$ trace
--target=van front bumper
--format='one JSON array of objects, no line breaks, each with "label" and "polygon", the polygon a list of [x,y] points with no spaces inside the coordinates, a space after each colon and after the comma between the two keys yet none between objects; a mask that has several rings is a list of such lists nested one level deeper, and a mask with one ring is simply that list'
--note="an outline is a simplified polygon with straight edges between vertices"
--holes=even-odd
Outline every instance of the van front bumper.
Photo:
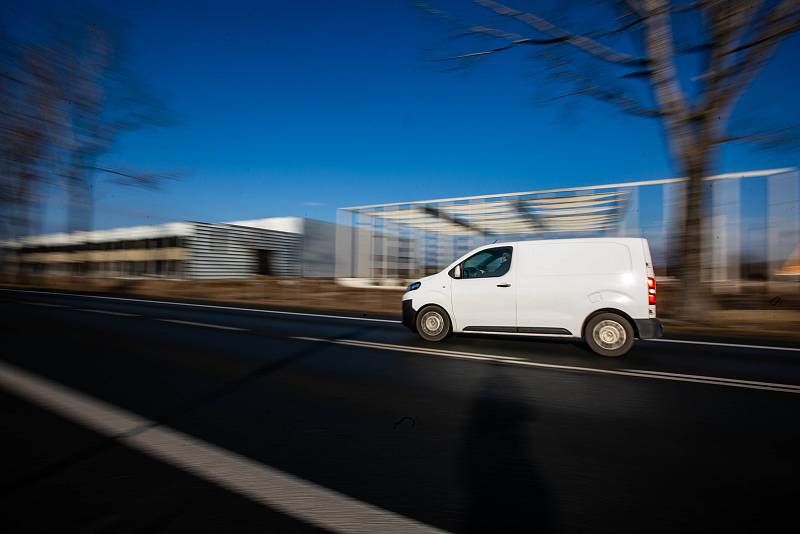
[{"label": "van front bumper", "polygon": [[416,331],[416,312],[413,308],[411,299],[407,299],[402,301],[402,323],[407,327],[413,331]]},{"label": "van front bumper", "polygon": [[657,319],[634,319],[640,339],[648,339],[661,338],[663,335],[663,327],[661,322]]}]

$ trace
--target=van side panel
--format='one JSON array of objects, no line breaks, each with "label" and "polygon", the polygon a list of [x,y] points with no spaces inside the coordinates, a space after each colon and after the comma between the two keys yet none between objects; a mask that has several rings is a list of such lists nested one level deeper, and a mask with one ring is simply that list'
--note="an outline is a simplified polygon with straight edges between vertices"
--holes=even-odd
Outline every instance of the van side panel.
[{"label": "van side panel", "polygon": [[626,245],[613,242],[585,242],[576,243],[532,244],[528,246],[529,252],[526,263],[526,271],[529,276],[571,276],[594,275],[614,275],[630,273],[632,268],[630,251]]},{"label": "van side panel", "polygon": [[644,256],[640,239],[620,239],[616,240],[594,240],[544,241],[527,243],[519,249],[521,258],[517,280],[517,314],[519,327],[567,328],[575,337],[582,335],[581,329],[584,321],[593,311],[605,308],[619,309],[634,318],[648,318],[646,280]]}]

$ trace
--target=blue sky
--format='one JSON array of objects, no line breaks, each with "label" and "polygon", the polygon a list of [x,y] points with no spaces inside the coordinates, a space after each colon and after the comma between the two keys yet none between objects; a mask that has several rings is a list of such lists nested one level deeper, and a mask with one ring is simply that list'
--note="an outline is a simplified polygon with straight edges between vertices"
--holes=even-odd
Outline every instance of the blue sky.
[{"label": "blue sky", "polygon": [[[429,59],[449,30],[404,0],[315,2],[232,2],[116,2],[95,4],[129,22],[129,68],[167,102],[181,121],[176,127],[128,133],[105,160],[122,165],[185,174],[181,179],[165,183],[160,191],[139,190],[102,181],[97,184],[95,226],[100,228],[186,219],[213,221],[300,214],[332,221],[339,206],[667,177],[675,175],[657,122],[623,115],[609,106],[583,99],[569,104],[537,105],[537,80],[530,75],[534,67],[520,51],[497,56],[466,70],[446,72]],[[795,35],[783,47],[738,107],[746,112],[797,119],[798,55],[800,42]],[[729,171],[796,165],[796,153],[788,150],[770,152],[735,146],[725,149],[718,170]],[[24,5],[0,7],[3,22],[19,32],[46,15],[70,16],[70,12],[56,3],[31,0]],[[51,186],[43,231],[63,229],[63,192]]]}]

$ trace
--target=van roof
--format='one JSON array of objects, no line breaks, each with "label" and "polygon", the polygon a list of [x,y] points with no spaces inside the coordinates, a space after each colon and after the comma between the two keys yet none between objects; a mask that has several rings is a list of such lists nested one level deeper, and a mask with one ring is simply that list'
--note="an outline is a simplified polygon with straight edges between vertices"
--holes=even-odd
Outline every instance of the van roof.
[{"label": "van roof", "polygon": [[475,248],[480,248],[496,246],[509,246],[527,243],[575,243],[598,242],[606,242],[623,243],[627,242],[631,243],[644,241],[646,239],[642,237],[633,238],[629,237],[603,237],[599,238],[574,238],[552,239],[524,240],[498,242],[481,246]]}]

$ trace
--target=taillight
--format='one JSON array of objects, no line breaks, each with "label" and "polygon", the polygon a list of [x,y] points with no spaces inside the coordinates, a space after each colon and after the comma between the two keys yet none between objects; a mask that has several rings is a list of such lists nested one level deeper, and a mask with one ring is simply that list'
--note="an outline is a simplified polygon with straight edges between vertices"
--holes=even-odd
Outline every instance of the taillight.
[{"label": "taillight", "polygon": [[656,281],[654,277],[647,277],[648,299],[648,305],[656,305]]}]

